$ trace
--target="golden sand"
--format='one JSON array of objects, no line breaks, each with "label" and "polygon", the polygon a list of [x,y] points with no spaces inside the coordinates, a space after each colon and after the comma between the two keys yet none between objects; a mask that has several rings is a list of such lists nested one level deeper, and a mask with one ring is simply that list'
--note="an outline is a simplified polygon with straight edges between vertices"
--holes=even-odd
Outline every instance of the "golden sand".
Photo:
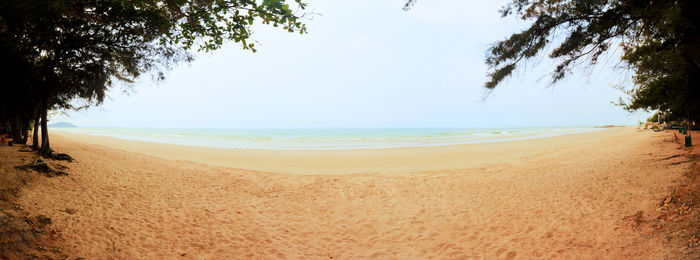
[{"label": "golden sand", "polygon": [[665,133],[638,132],[627,127],[605,129],[598,132],[510,142],[414,148],[334,151],[288,151],[232,150],[126,141],[112,138],[58,134],[51,136],[54,150],[71,154],[78,160],[69,164],[70,176],[41,179],[24,189],[20,202],[29,213],[49,215],[69,246],[68,254],[93,259],[173,258],[178,257],[202,259],[279,258],[310,259],[387,258],[408,259],[423,258],[460,259],[472,257],[493,258],[663,258],[667,254],[659,239],[649,239],[629,217],[642,211],[642,218],[649,218],[673,181],[681,179],[686,164],[671,165],[658,159],[678,153],[677,144],[663,141],[669,138]]}]

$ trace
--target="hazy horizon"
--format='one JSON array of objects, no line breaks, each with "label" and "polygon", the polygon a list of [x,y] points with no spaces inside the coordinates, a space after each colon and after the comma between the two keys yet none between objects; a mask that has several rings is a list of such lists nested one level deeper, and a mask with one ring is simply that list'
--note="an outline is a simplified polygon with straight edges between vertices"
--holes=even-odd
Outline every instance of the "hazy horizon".
[{"label": "hazy horizon", "polygon": [[511,18],[501,19],[498,10],[506,1],[470,2],[446,1],[420,1],[408,12],[401,10],[405,0],[380,1],[360,1],[349,4],[309,1],[309,12],[318,13],[306,22],[310,32],[304,35],[292,34],[258,26],[253,36],[259,53],[246,52],[233,42],[212,53],[201,54],[190,64],[180,64],[166,74],[166,80],[156,83],[143,76],[131,91],[115,85],[101,106],[54,116],[52,122],[66,121],[83,127],[188,128],[248,129],[381,128],[459,128],[634,125],[648,117],[650,113],[642,112],[630,113],[611,103],[623,94],[612,86],[632,84],[630,73],[611,69],[619,62],[619,52],[601,58],[601,64],[591,70],[578,70],[566,80],[554,86],[548,87],[549,74],[555,63],[547,59],[532,63],[494,91],[489,93],[482,87],[488,73],[483,56],[491,44],[525,28],[528,24]]},{"label": "hazy horizon", "polygon": [[[638,123],[634,124],[619,124],[597,125],[550,125],[528,126],[497,126],[493,127],[487,126],[465,127],[442,127],[438,126],[418,127],[246,127],[195,127],[166,127],[152,126],[148,127],[134,126],[88,126],[78,125],[68,121],[55,121],[49,119],[48,128],[92,128],[96,129],[103,128],[108,129],[112,128],[135,129],[185,129],[208,130],[332,130],[336,129],[343,130],[350,130],[354,129],[361,130],[380,130],[403,129],[442,129],[451,130],[474,129],[505,129],[528,128],[546,128],[569,127],[586,127],[629,126],[638,126]],[[73,126],[57,126],[54,124],[61,124],[66,123],[73,124]]]}]

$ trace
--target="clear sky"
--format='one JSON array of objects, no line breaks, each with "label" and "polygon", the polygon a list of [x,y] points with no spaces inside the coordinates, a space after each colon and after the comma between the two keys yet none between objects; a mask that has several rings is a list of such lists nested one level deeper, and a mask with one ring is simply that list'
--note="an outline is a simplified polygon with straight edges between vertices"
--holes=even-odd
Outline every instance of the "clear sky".
[{"label": "clear sky", "polygon": [[318,13],[306,22],[310,32],[302,36],[260,26],[255,26],[256,53],[242,50],[238,45],[231,43],[212,53],[199,53],[194,62],[180,64],[166,74],[167,80],[157,83],[146,77],[124,93],[124,88],[115,86],[102,106],[54,116],[52,122],[67,121],[80,126],[97,127],[234,128],[285,128],[488,127],[557,126],[623,124],[633,125],[649,116],[647,112],[630,113],[613,104],[622,94],[614,85],[631,86],[631,73],[613,69],[619,63],[619,53],[612,53],[592,69],[581,69],[559,84],[550,87],[548,79],[555,63],[546,57],[530,63],[492,93],[483,88],[487,72],[484,59],[487,48],[493,43],[525,28],[527,24],[512,18],[501,19],[498,10],[506,1],[421,0],[408,12],[401,10],[405,0],[369,0],[343,1],[309,0],[309,11]]}]

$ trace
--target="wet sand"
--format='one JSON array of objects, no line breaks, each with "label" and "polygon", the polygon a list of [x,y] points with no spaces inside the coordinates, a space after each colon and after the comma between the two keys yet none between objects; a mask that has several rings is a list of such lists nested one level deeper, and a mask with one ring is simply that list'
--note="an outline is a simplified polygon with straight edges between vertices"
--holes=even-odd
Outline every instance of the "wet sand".
[{"label": "wet sand", "polygon": [[673,181],[681,179],[687,164],[672,165],[661,159],[680,152],[666,133],[636,132],[631,127],[606,129],[597,132],[509,142],[438,147],[335,151],[291,151],[231,150],[127,141],[105,137],[80,136],[62,133],[52,135],[54,150],[71,154],[77,161],[69,164],[70,176],[39,179],[23,190],[19,203],[29,212],[49,216],[68,246],[69,255],[89,258],[209,258],[213,259],[242,258],[268,259],[273,258],[315,259],[380,258],[414,259],[513,258],[664,258],[668,253],[658,239],[649,239],[635,223],[652,215]]}]

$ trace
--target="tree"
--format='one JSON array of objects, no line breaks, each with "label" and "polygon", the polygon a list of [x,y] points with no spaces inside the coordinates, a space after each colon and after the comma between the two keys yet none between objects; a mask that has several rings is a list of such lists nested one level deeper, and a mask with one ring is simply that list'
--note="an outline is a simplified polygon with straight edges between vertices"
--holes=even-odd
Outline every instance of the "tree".
[{"label": "tree", "polygon": [[486,61],[491,69],[490,80],[484,85],[490,89],[494,88],[513,72],[522,62],[531,58],[558,40],[554,32],[562,32],[566,35],[548,55],[559,62],[552,74],[553,83],[565,77],[577,63],[595,64],[598,58],[614,44],[619,44],[624,52],[622,59],[635,73],[634,80],[635,88],[627,91],[631,100],[619,102],[628,110],[645,109],[660,109],[671,113],[686,115],[693,114],[698,115],[699,108],[697,101],[700,95],[697,89],[700,72],[700,54],[698,32],[700,24],[697,15],[699,11],[699,2],[667,0],[656,1],[624,0],[599,0],[595,1],[573,0],[545,1],[515,0],[501,10],[502,16],[517,15],[524,20],[533,20],[532,26],[520,33],[514,34],[490,48]]},{"label": "tree", "polygon": [[[115,80],[131,82],[145,72],[160,70],[159,77],[163,75],[162,70],[180,61],[192,59],[187,51],[194,47],[201,51],[210,51],[220,48],[226,39],[238,42],[243,48],[255,51],[254,44],[247,42],[252,34],[251,27],[256,20],[275,27],[282,26],[286,31],[303,33],[307,30],[300,21],[301,15],[295,14],[283,0],[266,0],[259,4],[253,0],[77,0],[51,1],[47,0],[27,1],[10,1],[0,2],[0,42],[5,43],[13,51],[21,54],[17,62],[29,64],[31,69],[22,70],[38,78],[33,86],[16,75],[17,82],[14,86],[20,93],[37,97],[31,103],[38,112],[30,115],[27,111],[15,111],[13,105],[0,110],[0,120],[4,121],[3,115],[22,115],[27,129],[29,120],[34,120],[36,125],[41,125],[42,133],[41,153],[50,154],[47,126],[47,110],[59,108],[66,109],[75,108],[72,101],[78,99],[87,101],[83,107],[101,103],[107,90]],[[302,11],[306,5],[299,0],[294,0]]]},{"label": "tree", "polygon": [[7,132],[11,133],[13,138],[16,143],[25,143],[27,139],[27,134],[30,118],[34,110],[32,103],[34,98],[29,90],[21,87],[32,79],[31,74],[33,67],[23,59],[23,55],[6,42],[0,39],[0,78],[3,78],[3,83],[2,94],[0,94],[0,110],[5,112],[0,114],[0,132]]},{"label": "tree", "polygon": [[626,46],[624,59],[636,72],[634,82],[639,87],[627,91],[631,98],[629,102],[622,102],[628,110],[641,109],[656,109],[669,112],[668,118],[685,118],[689,120],[697,120],[700,115],[700,104],[697,99],[700,95],[698,87],[700,83],[700,32],[700,22],[697,15],[700,10],[700,4],[694,1],[682,1],[668,6],[663,12],[663,20],[655,26],[655,30],[644,30],[642,34],[643,40],[632,46]]},{"label": "tree", "polygon": [[645,121],[649,122],[647,123],[655,123],[660,122],[660,116],[661,118],[660,112],[656,111],[658,112],[655,113]]},{"label": "tree", "polygon": [[[485,84],[486,89],[494,89],[525,62],[548,50],[550,58],[558,62],[551,76],[552,85],[564,78],[578,65],[595,65],[599,57],[615,45],[621,46],[624,53],[622,60],[635,74],[634,78],[635,88],[626,90],[630,99],[619,103],[629,110],[644,109],[659,109],[678,116],[698,119],[700,115],[700,93],[698,89],[700,77],[700,1],[687,0],[513,0],[500,10],[503,17],[514,15],[532,24],[528,28],[494,44],[488,51],[486,62],[490,69],[489,79]],[[404,8],[410,8],[417,0],[409,0]]]}]

